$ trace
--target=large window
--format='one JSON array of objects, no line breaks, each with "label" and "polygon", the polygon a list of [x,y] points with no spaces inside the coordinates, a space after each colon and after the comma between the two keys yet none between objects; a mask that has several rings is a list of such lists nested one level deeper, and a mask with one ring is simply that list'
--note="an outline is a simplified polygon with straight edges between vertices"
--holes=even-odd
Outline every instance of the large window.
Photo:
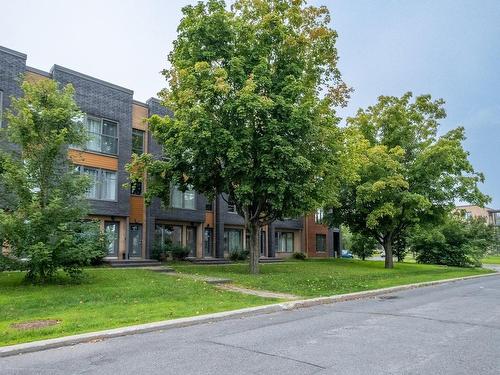
[{"label": "large window", "polygon": [[322,234],[316,234],[316,252],[325,252],[326,250],[326,235]]},{"label": "large window", "polygon": [[182,245],[182,226],[167,224],[156,224],[155,229],[155,240],[162,246],[171,244],[178,245]]},{"label": "large window", "polygon": [[239,229],[225,229],[224,234],[224,251],[227,252],[239,251],[243,249],[243,231]]},{"label": "large window", "polygon": [[140,155],[144,153],[144,131],[136,129],[132,129],[132,153],[134,153],[138,155]]},{"label": "large window", "polygon": [[116,201],[117,195],[117,177],[116,172],[88,167],[82,166],[78,166],[79,173],[83,173],[89,176],[91,180],[91,184],[85,196],[89,199],[102,200]]},{"label": "large window", "polygon": [[324,223],[323,222],[324,216],[324,212],[323,208],[318,208],[315,214],[315,223],[320,224]]},{"label": "large window", "polygon": [[194,190],[189,189],[184,192],[180,191],[177,187],[173,186],[171,190],[171,206],[175,208],[195,209],[195,194]]},{"label": "large window", "polygon": [[283,252],[290,253],[294,251],[294,245],[293,247],[294,239],[294,233],[292,232],[281,232],[277,231],[276,233],[275,231],[275,239],[277,246],[277,251],[279,252]]},{"label": "large window", "polygon": [[104,119],[87,116],[85,124],[88,135],[88,138],[85,149],[107,154],[116,155],[118,154],[118,123],[116,122]]}]

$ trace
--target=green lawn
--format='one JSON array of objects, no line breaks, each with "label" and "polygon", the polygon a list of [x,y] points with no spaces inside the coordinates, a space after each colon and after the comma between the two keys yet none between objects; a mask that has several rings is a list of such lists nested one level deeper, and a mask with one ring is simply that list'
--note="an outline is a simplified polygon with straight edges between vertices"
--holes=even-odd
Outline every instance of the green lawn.
[{"label": "green lawn", "polygon": [[491,272],[483,269],[468,269],[440,266],[406,263],[396,264],[393,270],[384,270],[384,262],[378,261],[343,260],[309,260],[270,264],[263,264],[259,276],[252,276],[247,273],[247,264],[199,266],[179,264],[174,266],[177,271],[205,275],[227,277],[232,279],[238,284],[246,287],[288,293],[306,297],[326,296],[420,282],[451,278]]},{"label": "green lawn", "polygon": [[500,264],[500,256],[498,255],[494,256],[488,256],[481,260],[482,263],[487,264]]},{"label": "green lawn", "polygon": [[[120,270],[104,268],[86,270],[87,277],[83,283],[77,285],[68,283],[66,279],[60,279],[58,283],[40,286],[34,286],[23,282],[23,274],[18,272],[0,273],[0,345],[6,345],[117,327],[215,312],[271,303],[278,300],[267,299],[230,292],[223,292],[205,283],[184,278],[179,278],[145,270]],[[16,330],[10,327],[11,323],[31,321],[39,319],[48,319],[61,320],[60,325],[25,331]]]}]

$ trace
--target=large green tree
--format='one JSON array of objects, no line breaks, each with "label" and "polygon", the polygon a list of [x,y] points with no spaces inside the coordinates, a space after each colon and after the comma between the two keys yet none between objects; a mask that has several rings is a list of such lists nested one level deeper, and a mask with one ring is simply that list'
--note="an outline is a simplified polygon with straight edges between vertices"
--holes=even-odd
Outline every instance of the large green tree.
[{"label": "large green tree", "polygon": [[7,199],[1,200],[0,213],[0,240],[18,258],[25,258],[24,264],[28,270],[27,277],[33,281],[44,281],[53,276],[58,269],[62,268],[72,276],[79,275],[82,267],[92,260],[103,256],[104,243],[97,223],[85,221],[88,211],[84,193],[89,185],[89,180],[75,171],[67,155],[67,145],[83,145],[86,135],[82,122],[82,116],[73,99],[73,88],[69,85],[60,91],[55,81],[43,80],[36,83],[22,82],[22,88],[24,95],[20,98],[12,98],[11,108],[6,112],[8,127],[1,133],[8,143],[13,144],[18,152],[0,152],[0,180],[2,184],[2,191],[8,192]]},{"label": "large green tree", "polygon": [[328,8],[308,6],[302,0],[237,0],[228,11],[224,1],[212,0],[185,7],[173,50],[169,56],[170,67],[164,71],[169,86],[162,92],[163,104],[173,111],[173,117],[152,117],[149,122],[154,138],[163,148],[165,159],[154,161],[151,155],[136,159],[130,169],[138,178],[145,169],[148,173],[148,197],[155,195],[168,201],[170,183],[178,185],[183,189],[191,187],[211,198],[219,194],[230,196],[250,233],[250,268],[252,273],[258,273],[258,228],[277,219],[298,216],[319,206],[336,189],[323,187],[334,184],[344,165],[337,153],[343,143],[334,107],[345,103],[349,90],[342,81],[337,65],[336,32],[329,27],[330,17]]},{"label": "large green tree", "polygon": [[345,184],[340,196],[341,204],[334,207],[327,219],[333,224],[345,223],[355,232],[375,238],[385,249],[385,268],[393,268],[393,244],[411,228],[416,224],[438,221],[454,206],[455,200],[459,199],[480,205],[486,203],[489,198],[480,192],[478,185],[484,178],[482,174],[476,172],[468,159],[468,154],[461,145],[465,138],[463,127],[459,127],[439,136],[438,131],[439,120],[445,118],[444,100],[432,100],[430,95],[417,96],[413,101],[412,93],[408,92],[401,97],[381,96],[376,105],[358,111],[357,116],[347,119],[347,127],[351,132],[358,133],[364,146],[358,149],[362,161],[359,165],[357,181]]}]

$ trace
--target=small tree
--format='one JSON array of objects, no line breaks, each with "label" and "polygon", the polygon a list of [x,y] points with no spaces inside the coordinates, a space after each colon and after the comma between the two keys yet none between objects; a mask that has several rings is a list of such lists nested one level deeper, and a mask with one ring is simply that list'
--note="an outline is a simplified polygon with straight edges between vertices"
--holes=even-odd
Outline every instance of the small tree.
[{"label": "small tree", "polygon": [[174,116],[162,118],[154,115],[149,121],[153,136],[163,148],[165,160],[155,160],[149,155],[137,158],[129,168],[134,178],[140,178],[145,170],[149,175],[147,197],[158,196],[168,202],[171,183],[183,189],[190,187],[212,199],[219,194],[231,197],[250,234],[250,271],[258,273],[259,243],[259,228],[283,217],[295,217],[319,207],[335,189],[338,176],[347,175],[338,155],[343,143],[334,106],[345,103],[349,90],[341,80],[337,67],[336,32],[329,27],[330,17],[326,7],[304,6],[306,1],[276,0],[237,0],[228,12],[224,1],[211,0],[185,7],[173,50],[169,56],[171,67],[163,72],[170,86],[162,92],[164,105],[173,111]]},{"label": "small tree", "polygon": [[0,178],[5,189],[10,192],[9,202],[0,211],[0,236],[12,254],[19,258],[25,258],[28,278],[33,281],[44,281],[53,276],[57,269],[62,268],[72,277],[79,275],[82,267],[94,259],[104,256],[105,244],[97,223],[85,221],[88,211],[84,194],[89,185],[88,179],[75,171],[67,156],[67,145],[82,145],[86,136],[81,120],[82,117],[73,99],[73,88],[69,85],[59,91],[56,81],[44,80],[36,83],[22,82],[24,96],[17,99],[12,97],[12,107],[6,114],[8,125],[6,132],[6,140],[17,146],[19,153],[1,153]]},{"label": "small tree", "polygon": [[452,130],[440,137],[437,134],[439,120],[445,117],[444,100],[432,101],[430,95],[417,96],[412,102],[412,93],[406,93],[401,98],[384,96],[380,97],[377,104],[365,110],[360,109],[355,117],[348,119],[348,130],[359,133],[364,140],[364,148],[359,149],[363,161],[358,169],[358,179],[344,185],[340,198],[340,205],[334,207],[327,219],[333,224],[345,223],[355,232],[374,238],[385,248],[385,268],[393,268],[393,244],[411,228],[419,223],[435,222],[453,206],[456,199],[482,205],[490,199],[479,191],[478,184],[484,180],[483,174],[476,172],[468,159],[468,153],[463,149],[464,129],[460,127]]},{"label": "small tree", "polygon": [[377,246],[377,242],[371,237],[367,237],[361,234],[353,233],[352,238],[351,252],[355,255],[360,258],[364,261],[367,258],[372,256],[375,251]]}]

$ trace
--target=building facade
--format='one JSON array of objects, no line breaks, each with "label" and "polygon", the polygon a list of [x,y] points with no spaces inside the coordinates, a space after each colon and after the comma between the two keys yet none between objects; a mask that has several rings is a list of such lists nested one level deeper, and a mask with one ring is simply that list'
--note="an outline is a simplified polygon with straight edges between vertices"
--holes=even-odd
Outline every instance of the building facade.
[{"label": "building facade", "polygon": [[[196,258],[223,258],[232,251],[246,249],[248,242],[248,236],[244,227],[243,218],[236,213],[234,207],[225,196],[219,196],[214,202],[210,202],[202,195],[194,191],[182,192],[173,187],[171,193],[171,207],[164,207],[156,198],[149,207],[145,205],[143,194],[144,187],[141,183],[130,186],[125,166],[131,159],[132,153],[149,153],[161,155],[161,147],[152,139],[144,120],[154,114],[165,116],[171,113],[154,97],[144,102],[134,100],[132,90],[56,65],[48,72],[26,66],[26,55],[0,46],[0,127],[8,126],[1,111],[10,106],[10,98],[22,95],[20,83],[23,78],[30,81],[52,79],[63,85],[72,84],[75,89],[75,101],[85,115],[85,124],[90,138],[84,149],[69,148],[69,156],[80,172],[91,176],[92,185],[87,194],[91,209],[91,217],[100,221],[102,228],[112,240],[109,245],[107,257],[111,259],[146,259],[151,257],[155,243],[166,239],[190,249],[190,256]],[[274,222],[262,229],[260,236],[261,256],[265,258],[287,257],[296,252],[304,252],[311,257],[332,257],[341,253],[341,236],[339,230],[328,228],[320,223],[324,213],[320,210],[314,214],[300,218]],[[3,143],[0,147],[8,150],[13,146]]]},{"label": "building facade", "polygon": [[454,207],[456,212],[461,212],[466,219],[473,218],[483,218],[486,222],[488,224],[496,226],[500,226],[500,210],[496,210],[491,208],[485,207],[480,207],[476,205],[462,205]]}]

